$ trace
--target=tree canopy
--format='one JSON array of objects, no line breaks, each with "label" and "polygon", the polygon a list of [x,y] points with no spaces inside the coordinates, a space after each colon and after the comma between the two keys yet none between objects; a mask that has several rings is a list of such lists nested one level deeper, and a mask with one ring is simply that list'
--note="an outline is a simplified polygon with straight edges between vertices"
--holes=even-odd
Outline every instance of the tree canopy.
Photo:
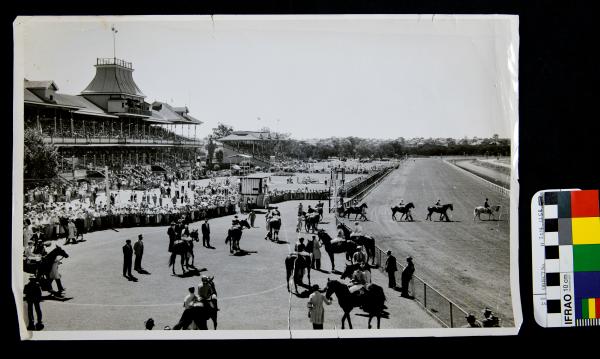
[{"label": "tree canopy", "polygon": [[55,177],[57,174],[58,162],[58,151],[51,145],[45,144],[41,135],[37,130],[31,129],[26,129],[24,133],[24,179],[47,179]]}]

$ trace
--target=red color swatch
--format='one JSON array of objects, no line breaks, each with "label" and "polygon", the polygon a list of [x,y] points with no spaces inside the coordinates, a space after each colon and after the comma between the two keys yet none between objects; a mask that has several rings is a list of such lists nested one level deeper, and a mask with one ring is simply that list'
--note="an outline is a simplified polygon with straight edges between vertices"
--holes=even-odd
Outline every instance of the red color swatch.
[{"label": "red color swatch", "polygon": [[599,190],[584,190],[580,191],[571,191],[571,214],[572,218],[583,217],[600,217],[599,196]]}]

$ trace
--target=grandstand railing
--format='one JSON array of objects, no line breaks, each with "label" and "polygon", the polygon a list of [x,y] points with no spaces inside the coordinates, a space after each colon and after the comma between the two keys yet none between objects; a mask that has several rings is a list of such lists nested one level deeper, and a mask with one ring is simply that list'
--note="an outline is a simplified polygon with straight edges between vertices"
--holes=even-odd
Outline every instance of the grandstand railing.
[{"label": "grandstand railing", "polygon": [[113,137],[64,137],[44,136],[44,142],[54,144],[139,144],[158,145],[162,144],[167,145],[195,145],[199,146],[202,145],[202,141],[193,139],[167,139],[161,138],[157,139],[149,138]]},{"label": "grandstand railing", "polygon": [[[414,275],[413,276],[409,286],[409,294],[413,296],[415,301],[420,305],[431,315],[446,327],[455,328],[467,324],[465,317],[469,314],[465,310],[441,293],[418,276]],[[381,272],[387,275],[385,269],[386,253],[379,247],[375,245],[375,267]],[[344,225],[348,230],[348,226],[337,216],[335,216],[336,221],[336,225]],[[400,273],[405,269],[405,266],[396,261]],[[397,281],[395,286],[399,287]]]}]

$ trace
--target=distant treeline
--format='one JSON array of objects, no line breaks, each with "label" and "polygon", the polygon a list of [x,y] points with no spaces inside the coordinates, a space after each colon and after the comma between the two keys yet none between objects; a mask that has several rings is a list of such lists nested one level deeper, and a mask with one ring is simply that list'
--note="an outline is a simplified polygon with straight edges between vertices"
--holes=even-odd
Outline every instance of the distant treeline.
[{"label": "distant treeline", "polygon": [[353,137],[346,138],[334,138],[319,140],[315,143],[310,143],[292,139],[281,140],[276,151],[278,156],[299,159],[325,159],[329,157],[350,158],[369,158],[374,159],[386,157],[401,157],[406,155],[423,156],[457,156],[461,155],[474,156],[510,156],[510,140],[494,138],[474,141],[445,139],[442,143],[435,143],[441,140],[426,140],[421,143],[408,143],[404,140],[370,140]]}]

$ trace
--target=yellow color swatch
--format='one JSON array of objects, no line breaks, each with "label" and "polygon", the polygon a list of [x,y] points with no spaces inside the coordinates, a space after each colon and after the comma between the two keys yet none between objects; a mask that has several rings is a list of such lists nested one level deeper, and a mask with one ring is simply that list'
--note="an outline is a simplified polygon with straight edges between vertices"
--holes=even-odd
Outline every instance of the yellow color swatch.
[{"label": "yellow color swatch", "polygon": [[572,218],[572,245],[583,244],[600,244],[600,217],[582,217],[580,218]]},{"label": "yellow color swatch", "polygon": [[593,319],[597,318],[596,313],[596,309],[595,305],[596,301],[595,298],[589,298],[588,301],[588,317],[589,319]]}]

